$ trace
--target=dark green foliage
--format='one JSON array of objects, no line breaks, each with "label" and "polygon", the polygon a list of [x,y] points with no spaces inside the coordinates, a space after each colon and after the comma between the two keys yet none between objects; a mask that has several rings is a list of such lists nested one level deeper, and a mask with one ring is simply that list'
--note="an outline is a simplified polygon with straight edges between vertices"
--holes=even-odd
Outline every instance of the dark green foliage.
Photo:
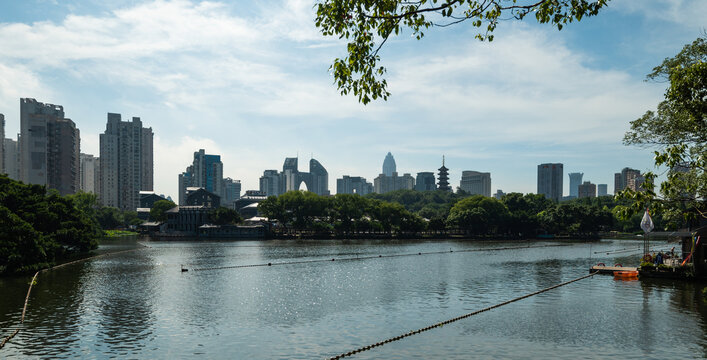
[{"label": "dark green foliage", "polygon": [[155,221],[162,222],[166,221],[167,219],[166,211],[171,209],[177,206],[174,202],[167,200],[157,200],[153,205],[150,211],[149,217],[151,221]]},{"label": "dark green foliage", "polygon": [[419,41],[424,35],[424,31],[433,26],[446,26],[464,22],[479,29],[475,37],[482,41],[493,41],[493,33],[500,20],[516,19],[521,20],[532,14],[539,23],[553,25],[560,30],[568,23],[587,17],[597,15],[600,10],[609,0],[494,0],[490,1],[430,0],[413,1],[393,0],[374,1],[368,0],[322,0],[317,5],[316,25],[325,36],[336,36],[341,39],[347,39],[347,54],[343,59],[336,58],[330,68],[338,88],[342,95],[353,93],[363,105],[378,98],[386,99],[390,94],[387,90],[387,82],[383,77],[387,68],[378,65],[380,58],[378,52],[391,35],[396,36],[408,29]]},{"label": "dark green foliage", "polygon": [[662,214],[665,220],[665,228],[673,229],[698,225],[707,218],[707,206],[705,200],[707,196],[707,152],[707,39],[704,35],[687,45],[674,58],[667,58],[647,76],[648,80],[667,80],[669,84],[665,94],[665,100],[658,105],[657,112],[648,111],[640,118],[631,122],[631,130],[627,132],[624,138],[624,144],[655,148],[655,166],[668,166],[667,180],[661,183],[658,192],[654,186],[656,174],[650,172],[645,175],[647,181],[644,186],[646,191],[633,191],[629,189],[617,194],[619,198],[631,200],[630,205],[622,206],[618,212],[624,220],[644,211],[649,206],[654,214]]},{"label": "dark green foliage", "polygon": [[263,216],[279,221],[286,229],[322,232],[333,231],[340,235],[362,232],[384,232],[390,234],[415,234],[425,230],[438,233],[448,230],[462,230],[469,234],[503,236],[519,238],[531,238],[543,233],[551,233],[573,235],[586,235],[608,230],[637,231],[641,218],[618,222],[612,211],[618,204],[612,197],[586,198],[557,204],[547,199],[543,195],[511,193],[499,200],[479,195],[468,196],[440,191],[422,192],[411,190],[402,190],[384,194],[373,194],[363,197],[358,195],[338,194],[332,197],[320,196],[310,192],[292,191],[278,197],[272,196],[259,204],[259,210]]},{"label": "dark green foliage", "polygon": [[238,212],[233,209],[222,207],[218,208],[214,209],[209,212],[209,219],[212,224],[219,225],[234,225],[240,223],[242,219]]},{"label": "dark green foliage", "polygon": [[97,239],[102,233],[95,218],[91,216],[90,203],[81,197],[63,197],[54,192],[48,192],[44,186],[24,184],[10,179],[5,175],[0,175],[0,237],[0,274],[25,272],[44,267],[70,254],[86,252],[97,247]]}]

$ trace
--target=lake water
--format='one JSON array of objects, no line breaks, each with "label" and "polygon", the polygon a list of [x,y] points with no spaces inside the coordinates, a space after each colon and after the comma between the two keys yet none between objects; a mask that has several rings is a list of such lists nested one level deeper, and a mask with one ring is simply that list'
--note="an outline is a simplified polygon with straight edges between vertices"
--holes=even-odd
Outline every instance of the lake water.
[{"label": "lake water", "polygon": [[[139,242],[150,248],[106,256],[40,274],[32,291],[25,321],[19,334],[0,351],[0,358],[140,358],[305,359],[330,357],[588,274],[588,267],[600,262],[635,266],[643,243],[623,240],[564,244],[554,242],[381,241],[336,241]],[[596,276],[355,355],[357,359],[582,358],[626,359],[705,358],[707,354],[707,301],[702,284],[664,281],[618,281],[609,276]],[[0,279],[0,336],[5,337],[17,326],[30,278]],[[137,238],[104,242],[100,251],[116,251],[139,246]],[[202,270],[198,269],[269,263],[273,266]],[[657,243],[655,248],[671,248],[671,244]],[[528,245],[525,249],[491,250]],[[375,258],[342,261],[359,256]],[[307,260],[323,261],[278,265]],[[191,270],[182,273],[182,264]]]}]

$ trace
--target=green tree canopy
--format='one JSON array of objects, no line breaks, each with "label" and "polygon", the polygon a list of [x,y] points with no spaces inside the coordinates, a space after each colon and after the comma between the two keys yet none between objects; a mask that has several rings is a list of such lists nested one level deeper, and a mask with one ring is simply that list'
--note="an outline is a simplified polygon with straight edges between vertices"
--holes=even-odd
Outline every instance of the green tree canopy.
[{"label": "green tree canopy", "polygon": [[171,209],[177,206],[174,202],[167,200],[159,200],[154,203],[152,208],[151,208],[149,216],[151,221],[157,221],[162,222],[167,220],[166,211]]},{"label": "green tree canopy", "polygon": [[209,219],[213,224],[218,225],[234,225],[239,223],[243,220],[236,210],[224,207],[219,207],[214,209],[209,212]]},{"label": "green tree canopy", "polygon": [[623,218],[627,218],[649,206],[656,212],[662,212],[669,227],[679,227],[697,223],[699,218],[707,218],[707,207],[704,202],[707,197],[707,122],[707,38],[703,36],[684,47],[676,56],[666,59],[647,76],[647,80],[667,80],[669,84],[665,94],[665,100],[658,105],[657,112],[648,111],[640,118],[631,122],[631,128],[624,137],[624,144],[655,148],[655,166],[668,166],[667,180],[660,184],[659,193],[653,187],[656,174],[652,172],[646,174],[645,192],[626,190],[618,196],[634,200],[632,206],[621,207],[619,213]]},{"label": "green tree canopy", "polygon": [[494,31],[502,19],[522,20],[529,15],[534,16],[539,23],[548,23],[560,29],[567,23],[587,17],[597,15],[600,10],[609,0],[421,0],[417,1],[395,0],[322,0],[317,5],[316,24],[324,35],[347,39],[347,56],[335,59],[330,68],[336,84],[342,95],[353,93],[361,103],[366,104],[378,98],[387,99],[390,94],[387,90],[387,82],[383,77],[387,68],[378,65],[380,59],[379,52],[387,40],[392,36],[397,36],[407,29],[419,40],[424,36],[424,31],[434,26],[443,27],[466,22],[479,29],[476,39],[492,41]]}]

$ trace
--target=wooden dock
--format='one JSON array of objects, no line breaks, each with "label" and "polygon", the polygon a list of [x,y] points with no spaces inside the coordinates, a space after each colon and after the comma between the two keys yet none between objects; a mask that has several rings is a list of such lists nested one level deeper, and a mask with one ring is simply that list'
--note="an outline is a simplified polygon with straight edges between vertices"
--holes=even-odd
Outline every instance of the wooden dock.
[{"label": "wooden dock", "polygon": [[600,274],[613,275],[614,271],[637,271],[637,267],[629,267],[615,266],[611,266],[593,265],[589,270],[590,273],[594,272],[598,272]]}]

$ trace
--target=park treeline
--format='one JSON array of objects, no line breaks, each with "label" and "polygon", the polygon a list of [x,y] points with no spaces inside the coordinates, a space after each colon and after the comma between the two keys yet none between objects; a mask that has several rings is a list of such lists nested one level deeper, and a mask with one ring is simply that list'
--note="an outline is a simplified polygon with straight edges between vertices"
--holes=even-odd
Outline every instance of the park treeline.
[{"label": "park treeline", "polygon": [[100,206],[95,195],[91,193],[80,193],[63,197],[54,190],[47,190],[46,186],[25,184],[11,179],[4,175],[0,175],[0,275],[26,273],[38,270],[97,248],[99,238],[104,235],[104,229],[112,229],[140,222],[136,212],[122,212],[118,209]]},{"label": "park treeline", "polygon": [[559,203],[546,199],[543,195],[510,193],[499,199],[477,195],[470,195],[462,192],[400,190],[383,194],[371,194],[364,196],[353,194],[338,194],[334,196],[321,196],[311,192],[293,191],[277,196],[271,196],[259,204],[260,214],[281,224],[280,231],[309,231],[319,233],[330,233],[340,236],[357,233],[385,233],[393,235],[412,235],[424,232],[440,233],[450,231],[475,236],[502,236],[512,238],[532,238],[542,234],[586,236],[602,231],[640,232],[640,215],[621,221],[615,214],[615,207],[626,204],[616,202],[612,196],[577,199]]}]

